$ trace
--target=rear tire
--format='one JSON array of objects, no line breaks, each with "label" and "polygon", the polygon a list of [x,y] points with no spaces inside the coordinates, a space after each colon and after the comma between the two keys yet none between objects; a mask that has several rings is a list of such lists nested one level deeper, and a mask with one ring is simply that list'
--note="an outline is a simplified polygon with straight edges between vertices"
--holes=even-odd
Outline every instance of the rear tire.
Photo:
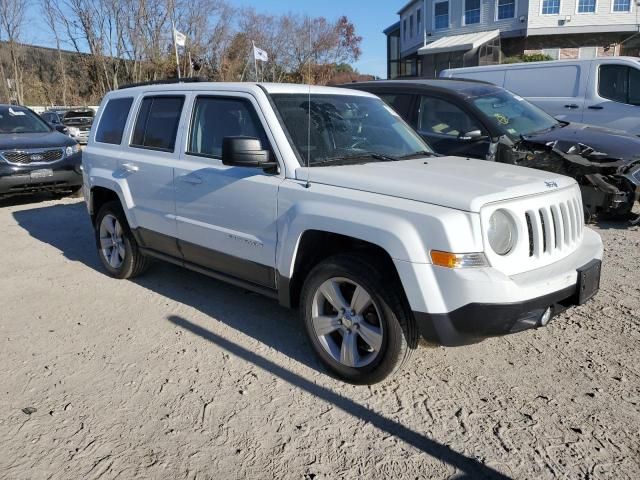
[{"label": "rear tire", "polygon": [[325,260],[312,269],[304,283],[301,296],[301,314],[311,345],[325,366],[336,375],[348,382],[356,384],[374,384],[399,371],[409,359],[418,342],[414,319],[397,284],[369,259],[358,255],[338,255]]},{"label": "rear tire", "polygon": [[96,242],[99,257],[105,269],[110,276],[120,279],[129,279],[141,274],[148,268],[149,259],[141,253],[138,245],[130,229],[120,203],[116,201],[112,201],[103,205],[96,216],[94,228]]}]

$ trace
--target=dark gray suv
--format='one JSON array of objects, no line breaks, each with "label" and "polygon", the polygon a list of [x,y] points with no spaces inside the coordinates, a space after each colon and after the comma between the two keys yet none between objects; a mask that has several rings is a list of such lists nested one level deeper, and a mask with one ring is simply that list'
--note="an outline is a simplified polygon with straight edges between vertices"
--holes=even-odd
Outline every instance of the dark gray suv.
[{"label": "dark gray suv", "polygon": [[28,108],[12,105],[0,105],[0,198],[13,195],[47,191],[58,193],[70,194],[80,191],[82,184],[81,155],[80,147],[76,141],[52,128],[36,114]]}]

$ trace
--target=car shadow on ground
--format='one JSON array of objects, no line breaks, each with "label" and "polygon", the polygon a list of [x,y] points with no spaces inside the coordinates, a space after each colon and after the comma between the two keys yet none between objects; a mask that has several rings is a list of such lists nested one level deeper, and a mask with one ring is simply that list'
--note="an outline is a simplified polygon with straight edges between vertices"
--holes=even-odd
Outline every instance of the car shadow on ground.
[{"label": "car shadow on ground", "polygon": [[[295,313],[282,307],[275,301],[173,265],[155,261],[146,274],[133,280],[136,284],[182,304],[187,305],[313,369],[326,373],[313,354]],[[456,478],[508,478],[480,461],[465,456],[435,441],[359,404],[354,401],[291,371],[254,352],[180,316],[170,315],[166,318],[175,326],[195,334],[236,356],[327,402],[331,403],[345,412],[397,437],[409,445],[450,465],[458,471]],[[92,229],[83,202],[42,206],[18,211],[12,213],[19,225],[34,238],[57,249],[69,260],[81,262],[92,269],[103,272],[96,250]]]},{"label": "car shadow on ground", "polygon": [[173,324],[205,339],[232,354],[260,368],[300,389],[334,405],[341,410],[365,422],[373,425],[380,430],[394,436],[409,445],[455,468],[458,472],[455,479],[478,478],[505,479],[510,478],[476,460],[459,453],[447,446],[439,443],[350,399],[297,374],[277,364],[262,356],[239,345],[213,332],[193,323],[181,316],[171,315],[166,319]]}]

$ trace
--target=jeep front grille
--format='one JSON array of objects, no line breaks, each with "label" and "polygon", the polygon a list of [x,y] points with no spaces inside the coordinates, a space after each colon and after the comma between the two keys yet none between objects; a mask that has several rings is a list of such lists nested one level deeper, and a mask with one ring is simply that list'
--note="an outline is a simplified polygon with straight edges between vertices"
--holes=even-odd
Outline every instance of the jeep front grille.
[{"label": "jeep front grille", "polygon": [[581,201],[577,198],[573,197],[555,204],[544,206],[536,210],[529,210],[525,213],[528,229],[529,257],[535,256],[539,257],[544,254],[553,254],[556,250],[560,251],[571,247],[582,239],[582,233],[584,218]]},{"label": "jeep front grille", "polygon": [[[526,272],[552,264],[574,252],[580,246],[583,237],[584,221],[581,193],[577,184],[544,193],[493,203],[481,208],[481,220],[483,227],[483,238],[485,254],[491,265],[505,274],[510,275]],[[487,228],[491,216],[498,209],[510,215],[516,228],[516,241],[513,249],[507,255],[499,255],[491,249],[487,236]]]},{"label": "jeep front grille", "polygon": [[35,163],[45,163],[54,162],[62,159],[64,153],[62,149],[49,149],[37,150],[15,150],[3,151],[2,155],[5,160],[10,163],[23,165]]}]

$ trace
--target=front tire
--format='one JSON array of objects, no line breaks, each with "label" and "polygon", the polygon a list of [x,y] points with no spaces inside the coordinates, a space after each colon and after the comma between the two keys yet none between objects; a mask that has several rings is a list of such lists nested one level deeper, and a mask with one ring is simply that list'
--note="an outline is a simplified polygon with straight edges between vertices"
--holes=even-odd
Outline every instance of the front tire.
[{"label": "front tire", "polygon": [[149,260],[140,251],[137,243],[130,229],[120,203],[112,200],[101,207],[96,218],[94,228],[96,243],[100,260],[108,274],[114,278],[123,279],[132,278],[144,272],[148,266]]},{"label": "front tire", "polygon": [[389,281],[393,276],[384,274],[382,269],[372,266],[373,262],[357,255],[338,255],[321,262],[310,273],[304,283],[301,298],[301,313],[307,334],[314,350],[327,368],[341,378],[353,384],[372,384],[380,381],[400,370],[409,359],[410,355],[417,345],[417,335],[412,314],[407,307],[396,281]]}]

